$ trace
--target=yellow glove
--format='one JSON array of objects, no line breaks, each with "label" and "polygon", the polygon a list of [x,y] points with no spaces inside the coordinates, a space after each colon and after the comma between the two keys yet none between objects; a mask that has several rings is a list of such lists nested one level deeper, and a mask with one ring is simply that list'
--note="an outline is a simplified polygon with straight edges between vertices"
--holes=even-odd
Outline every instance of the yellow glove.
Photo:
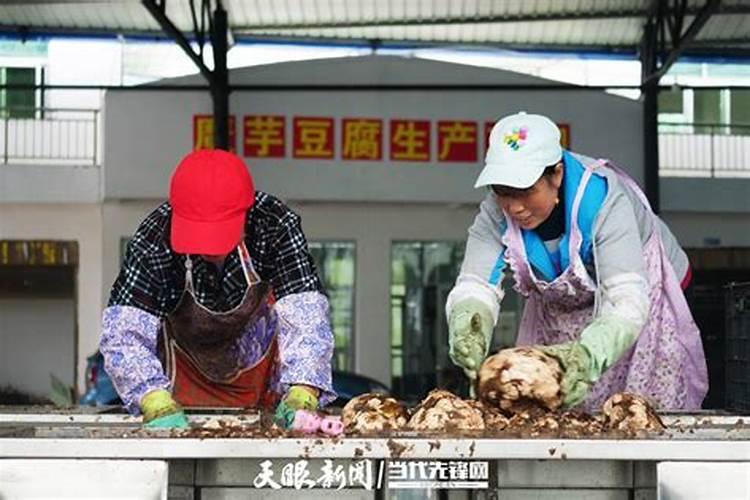
[{"label": "yellow glove", "polygon": [[180,405],[174,400],[169,392],[162,389],[149,392],[141,399],[140,406],[143,415],[144,427],[151,428],[187,428],[188,424],[187,419]]},{"label": "yellow glove", "polygon": [[292,386],[277,407],[274,416],[274,420],[281,428],[290,429],[294,420],[295,415],[298,410],[316,411],[318,407],[318,398],[313,392],[313,390],[302,386]]}]

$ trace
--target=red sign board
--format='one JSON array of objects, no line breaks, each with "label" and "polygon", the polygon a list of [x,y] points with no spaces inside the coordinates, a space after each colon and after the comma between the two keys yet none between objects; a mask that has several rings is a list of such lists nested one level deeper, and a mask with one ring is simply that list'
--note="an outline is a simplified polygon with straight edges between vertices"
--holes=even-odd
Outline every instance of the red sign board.
[{"label": "red sign board", "polygon": [[[213,115],[193,115],[193,150],[208,149],[214,149],[214,120]],[[229,116],[229,144],[231,152],[236,152],[236,119],[234,115]]]},{"label": "red sign board", "polygon": [[302,158],[333,159],[334,155],[334,119],[322,117],[295,117],[293,120],[293,156],[296,158]]},{"label": "red sign board", "polygon": [[445,162],[469,162],[473,163],[477,161],[477,123],[472,121],[438,121],[438,161]]},{"label": "red sign board", "polygon": [[390,159],[396,161],[430,161],[430,122],[425,120],[411,120],[395,119],[390,121]]},{"label": "red sign board", "polygon": [[382,160],[382,136],[383,122],[379,119],[353,118],[343,118],[341,134],[342,138],[341,145],[342,149],[341,156],[343,160],[363,160],[378,161]]},{"label": "red sign board", "polygon": [[243,153],[245,157],[266,158],[282,158],[286,156],[285,147],[285,116],[259,115],[248,115],[243,118]]}]

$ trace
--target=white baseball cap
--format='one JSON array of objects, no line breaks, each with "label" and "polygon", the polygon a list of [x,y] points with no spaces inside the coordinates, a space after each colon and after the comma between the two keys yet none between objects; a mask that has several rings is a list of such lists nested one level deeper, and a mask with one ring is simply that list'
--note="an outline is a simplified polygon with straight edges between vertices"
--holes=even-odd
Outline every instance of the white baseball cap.
[{"label": "white baseball cap", "polygon": [[485,159],[485,166],[476,181],[475,188],[491,185],[501,185],[521,189],[531,187],[541,176],[546,167],[556,164],[562,158],[562,148],[560,142],[560,130],[550,119],[545,116],[521,112],[501,119],[494,125],[489,137],[489,145]]}]

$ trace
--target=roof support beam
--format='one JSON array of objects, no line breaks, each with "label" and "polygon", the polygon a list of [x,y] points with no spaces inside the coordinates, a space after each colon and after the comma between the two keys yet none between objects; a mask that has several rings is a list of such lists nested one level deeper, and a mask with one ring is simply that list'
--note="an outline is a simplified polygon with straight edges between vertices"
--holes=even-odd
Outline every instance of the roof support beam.
[{"label": "roof support beam", "polygon": [[[212,15],[210,11],[211,0],[200,0],[200,24],[196,15],[194,1],[190,2],[195,31],[194,35],[199,45],[197,53],[191,46],[187,38],[172,22],[166,14],[166,0],[141,0],[143,4],[159,24],[164,32],[177,43],[195,64],[208,83],[213,103],[214,133],[214,148],[230,150],[229,137],[229,82],[227,64],[228,40],[228,18],[220,0],[215,0],[216,4]],[[214,63],[212,70],[208,68],[203,59],[203,46],[206,36],[206,26],[211,41]],[[207,27],[205,21],[208,16]]]},{"label": "roof support beam", "polygon": [[[682,31],[683,22],[686,14],[687,2],[683,0],[673,0],[675,5],[671,12],[667,12],[666,0],[656,0],[659,6],[655,16],[650,16],[646,24],[655,23],[658,28],[658,41],[659,46],[656,56],[656,66],[644,78],[644,82],[658,81],[670,68],[695,39],[697,35],[713,14],[718,10],[721,0],[707,0],[684,33]],[[671,47],[667,50],[668,41],[666,36],[667,26],[671,41]]]},{"label": "roof support beam", "polygon": [[657,57],[658,47],[659,23],[656,21],[660,7],[664,4],[664,0],[654,0],[649,9],[649,16],[644,27],[640,53],[642,75],[643,131],[643,158],[645,193],[655,214],[660,212],[660,195],[658,141],[658,79],[649,80],[647,76],[656,71],[658,63]]},{"label": "roof support beam", "polygon": [[228,25],[227,12],[223,9],[219,0],[217,0],[217,6],[214,14],[211,32],[211,40],[214,59],[213,80],[211,88],[214,116],[214,144],[218,149],[230,150],[229,137],[229,81],[227,63],[228,41]]},{"label": "roof support beam", "polygon": [[159,4],[154,0],[142,0],[143,5],[157,22],[165,33],[177,43],[193,62],[204,76],[210,83],[212,78],[211,72],[207,67],[199,55],[195,53],[187,39],[171,21],[167,16],[165,8],[166,4],[166,0]]}]

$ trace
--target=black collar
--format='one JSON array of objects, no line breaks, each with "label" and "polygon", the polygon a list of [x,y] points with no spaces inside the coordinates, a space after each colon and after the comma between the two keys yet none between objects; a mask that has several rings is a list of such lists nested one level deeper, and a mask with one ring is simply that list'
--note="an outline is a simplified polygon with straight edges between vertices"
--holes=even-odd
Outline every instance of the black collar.
[{"label": "black collar", "polygon": [[564,189],[561,187],[558,191],[559,201],[547,219],[538,226],[535,231],[543,241],[548,241],[557,239],[564,233],[565,229]]}]

